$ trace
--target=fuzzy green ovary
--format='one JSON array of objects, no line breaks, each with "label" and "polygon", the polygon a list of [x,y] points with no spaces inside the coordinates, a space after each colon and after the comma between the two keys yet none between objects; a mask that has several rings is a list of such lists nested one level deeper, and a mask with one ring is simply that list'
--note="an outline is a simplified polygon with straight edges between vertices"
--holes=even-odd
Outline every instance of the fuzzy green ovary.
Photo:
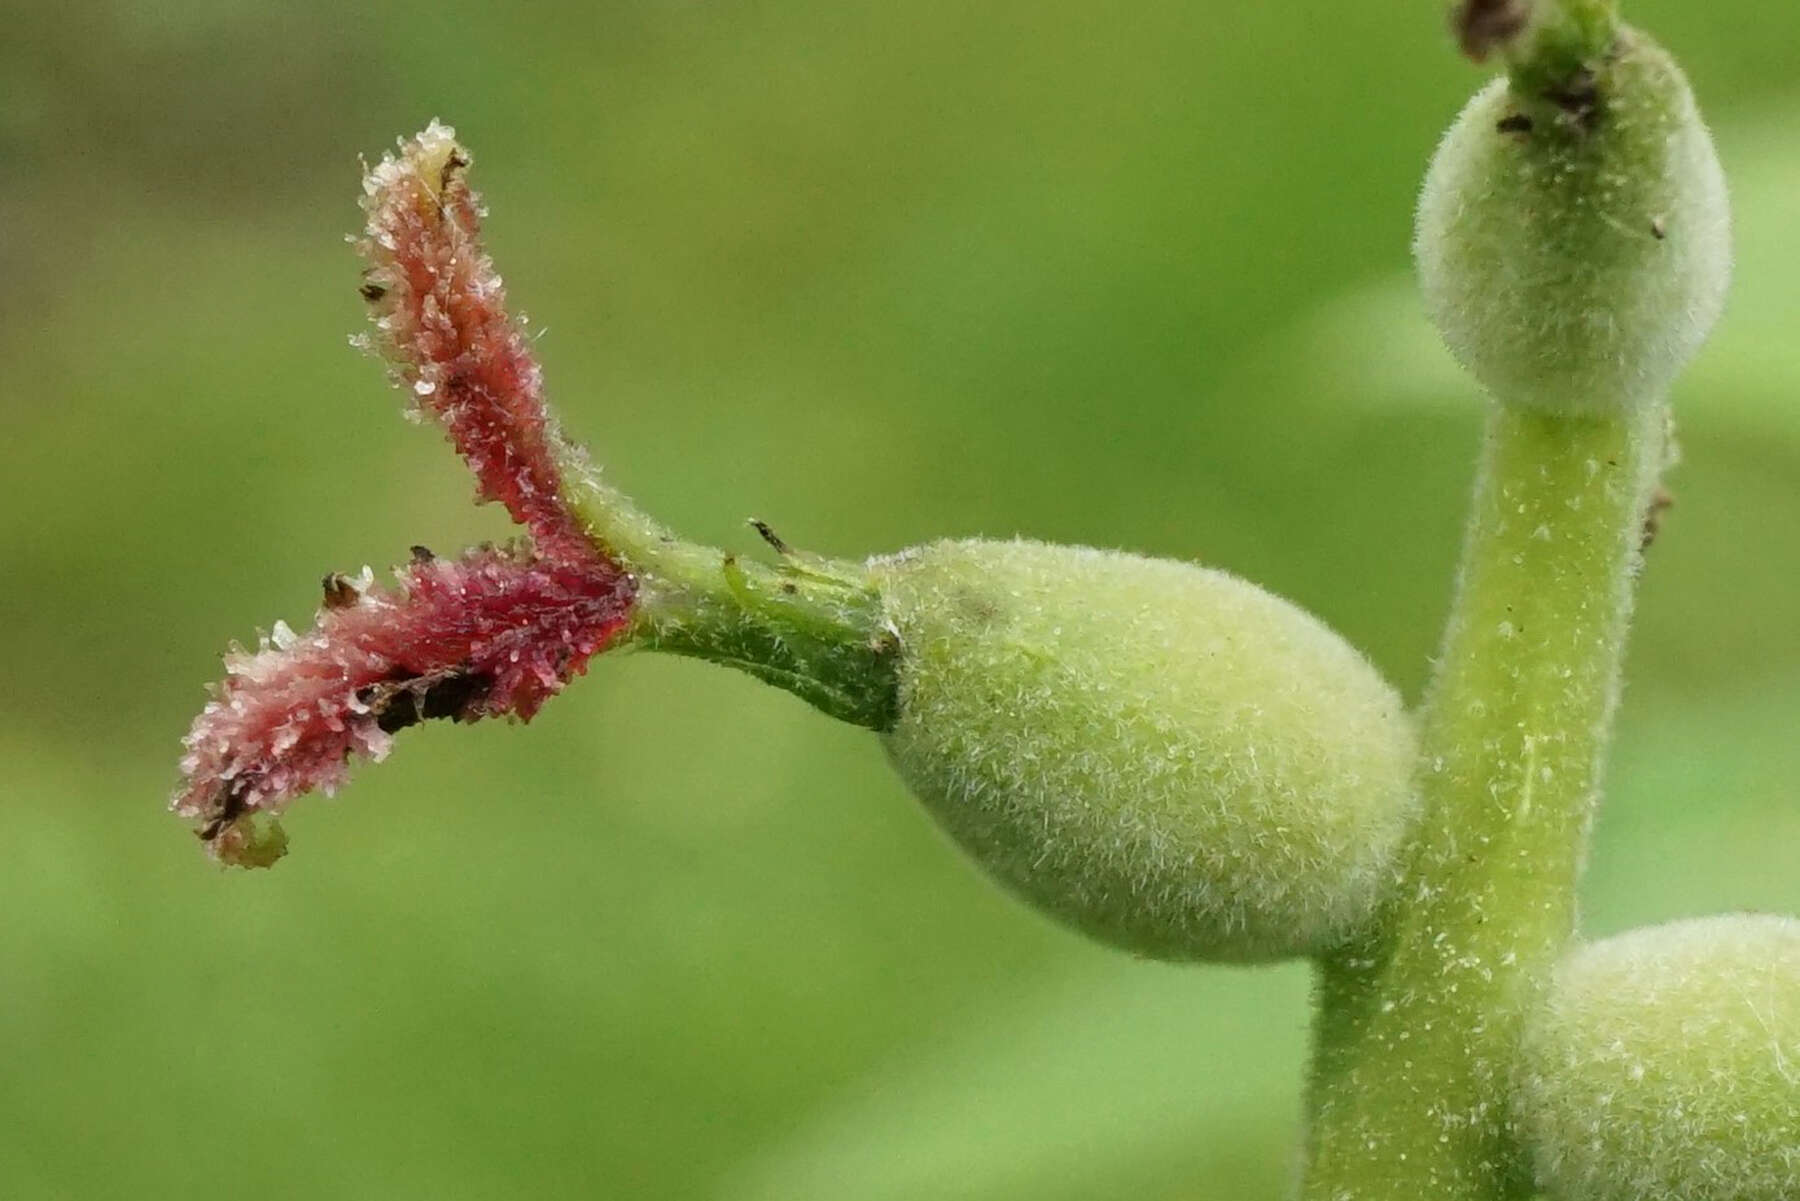
[{"label": "fuzzy green ovary", "polygon": [[1399,698],[1363,658],[1314,617],[1226,573],[1121,553],[1020,542],[942,542],[870,564],[901,645],[899,720],[884,740],[895,767],[949,833],[995,878],[1051,915],[1106,942],[1161,959],[1257,961],[1314,953],[1337,945],[1366,920],[1391,878],[1394,856],[1412,810],[1413,730]]},{"label": "fuzzy green ovary", "polygon": [[1622,935],[1574,951],[1560,965],[1547,1003],[1529,1024],[1512,1105],[1539,1181],[1551,1201],[1791,1201],[1800,1196],[1800,920],[1768,915],[1734,915],[1684,921]]},{"label": "fuzzy green ovary", "polygon": [[1612,54],[1593,61],[1593,78],[1494,82],[1474,96],[1443,139],[1428,171],[1419,205],[1414,247],[1428,310],[1453,353],[1501,402],[1549,411],[1603,413],[1655,402],[1698,347],[1721,310],[1730,272],[1729,217],[1723,175],[1685,80],[1665,52],[1639,32],[1622,28]]}]

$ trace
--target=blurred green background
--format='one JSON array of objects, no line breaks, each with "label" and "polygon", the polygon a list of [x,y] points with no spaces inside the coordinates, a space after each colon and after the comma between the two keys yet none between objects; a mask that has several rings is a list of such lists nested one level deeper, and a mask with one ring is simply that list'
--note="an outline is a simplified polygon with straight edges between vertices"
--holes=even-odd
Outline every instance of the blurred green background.
[{"label": "blurred green background", "polygon": [[[33,5],[0,4],[0,572],[0,1194],[10,1197],[1003,1199],[1279,1198],[1290,1176],[1306,1035],[1306,972],[1162,968],[1090,947],[999,896],[951,852],[888,774],[875,741],[732,673],[652,656],[606,659],[529,727],[422,728],[340,798],[296,807],[291,858],[267,874],[217,872],[164,807],[182,734],[228,640],[311,614],[320,574],[507,533],[436,435],[403,422],[376,366],[343,345],[362,320],[352,253],[358,159],[440,115],[474,148],[495,255],[541,339],[554,400],[619,484],[689,535],[748,549],[747,515],[820,552],[861,555],[945,534],[1029,535],[1199,558],[1246,574],[1323,614],[1416,697],[1445,610],[1479,407],[1422,322],[1407,274],[1409,208],[1426,155],[1481,73],[1453,56],[1437,4],[902,3],[527,0],[513,5],[203,0]],[[1744,0],[1642,0],[1630,9],[1680,54],[1716,127],[1739,210],[1740,279],[1725,327],[1679,389],[1686,457],[1646,581],[1615,769],[1583,903],[1593,932],[1723,908],[1799,909],[1800,631],[1793,586],[1800,563],[1800,90],[1800,15]]]}]

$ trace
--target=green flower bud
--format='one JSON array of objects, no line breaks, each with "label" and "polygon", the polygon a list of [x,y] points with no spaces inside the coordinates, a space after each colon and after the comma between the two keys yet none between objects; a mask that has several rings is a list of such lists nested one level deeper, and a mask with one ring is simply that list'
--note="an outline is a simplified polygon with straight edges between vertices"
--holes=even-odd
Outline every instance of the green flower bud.
[{"label": "green flower bud", "polygon": [[1427,173],[1419,205],[1414,248],[1429,313],[1452,352],[1501,403],[1551,411],[1605,413],[1658,400],[1704,339],[1722,308],[1730,271],[1729,216],[1724,180],[1709,137],[1682,74],[1663,50],[1640,32],[1622,28],[1610,54],[1562,79],[1496,80],[1474,97],[1445,136]]},{"label": "green flower bud", "polygon": [[1541,1188],[1557,1201],[1791,1201],[1800,1195],[1800,920],[1770,915],[1731,915],[1684,921],[1629,933],[1575,950],[1560,964],[1548,1002],[1529,1022],[1513,1104]]},{"label": "green flower bud", "polygon": [[1306,612],[1231,575],[1183,563],[1030,542],[940,542],[870,564],[900,646],[898,719],[884,739],[893,764],[946,830],[998,881],[1061,920],[1109,943],[1158,958],[1257,961],[1318,952],[1339,944],[1368,918],[1393,876],[1393,861],[1412,808],[1413,729],[1394,690],[1343,640]]}]

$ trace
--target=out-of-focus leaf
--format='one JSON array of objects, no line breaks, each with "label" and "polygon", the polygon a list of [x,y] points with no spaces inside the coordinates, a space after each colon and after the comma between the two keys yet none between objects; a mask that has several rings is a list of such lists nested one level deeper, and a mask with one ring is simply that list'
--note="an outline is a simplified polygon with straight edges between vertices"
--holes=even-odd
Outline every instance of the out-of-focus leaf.
[{"label": "out-of-focus leaf", "polygon": [[1737,257],[1728,308],[1713,339],[1678,388],[1693,418],[1732,421],[1753,434],[1800,442],[1800,246],[1800,157],[1794,153],[1796,127],[1800,125],[1800,108],[1786,107],[1719,129],[1717,139],[1730,184]]},{"label": "out-of-focus leaf", "polygon": [[1800,716],[1800,691],[1791,684],[1765,691],[1667,698],[1640,718],[1627,713],[1598,825],[1584,893],[1584,923],[1595,936],[1680,917],[1735,910],[1800,913],[1800,873],[1793,867],[1800,852],[1800,742],[1793,733]]},{"label": "out-of-focus leaf", "polygon": [[1306,420],[1352,424],[1372,414],[1465,411],[1480,403],[1481,389],[1451,356],[1427,318],[1411,273],[1397,272],[1355,286],[1328,299],[1250,351],[1223,390],[1265,397],[1306,415]]},{"label": "out-of-focus leaf", "polygon": [[853,1197],[861,1201],[974,1201],[1018,1196],[1053,1201],[1100,1201],[1106,1197],[1277,1199],[1290,1178],[1290,1147],[1298,1137],[1306,1031],[1306,970],[1300,966],[1260,971],[1166,966],[1099,956],[1076,974],[1026,1000],[1002,999],[926,1049],[897,1058],[838,1097],[782,1145],[746,1165],[729,1201],[807,1201]]}]

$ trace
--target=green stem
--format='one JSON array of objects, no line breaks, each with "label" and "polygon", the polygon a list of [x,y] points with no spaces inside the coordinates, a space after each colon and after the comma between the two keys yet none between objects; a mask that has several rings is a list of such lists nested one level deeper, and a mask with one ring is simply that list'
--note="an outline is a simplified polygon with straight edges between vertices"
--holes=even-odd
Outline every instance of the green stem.
[{"label": "green stem", "polygon": [[780,561],[773,566],[679,539],[620,494],[601,483],[571,453],[563,462],[568,501],[580,515],[592,540],[631,571],[639,585],[631,640],[640,647],[699,658],[736,668],[795,694],[837,719],[881,731],[893,727],[897,709],[897,640],[887,626],[877,592],[860,565],[804,555],[776,542]]},{"label": "green stem", "polygon": [[1615,705],[1647,500],[1663,462],[1667,414],[1659,403],[1636,412],[1595,418],[1493,408],[1450,622],[1423,718],[1419,780],[1423,810],[1407,875],[1369,943],[1322,965],[1312,1097],[1306,1196],[1311,1201],[1488,1201],[1529,1195],[1508,1134],[1505,1098],[1522,1016],[1573,930],[1575,891]]}]

